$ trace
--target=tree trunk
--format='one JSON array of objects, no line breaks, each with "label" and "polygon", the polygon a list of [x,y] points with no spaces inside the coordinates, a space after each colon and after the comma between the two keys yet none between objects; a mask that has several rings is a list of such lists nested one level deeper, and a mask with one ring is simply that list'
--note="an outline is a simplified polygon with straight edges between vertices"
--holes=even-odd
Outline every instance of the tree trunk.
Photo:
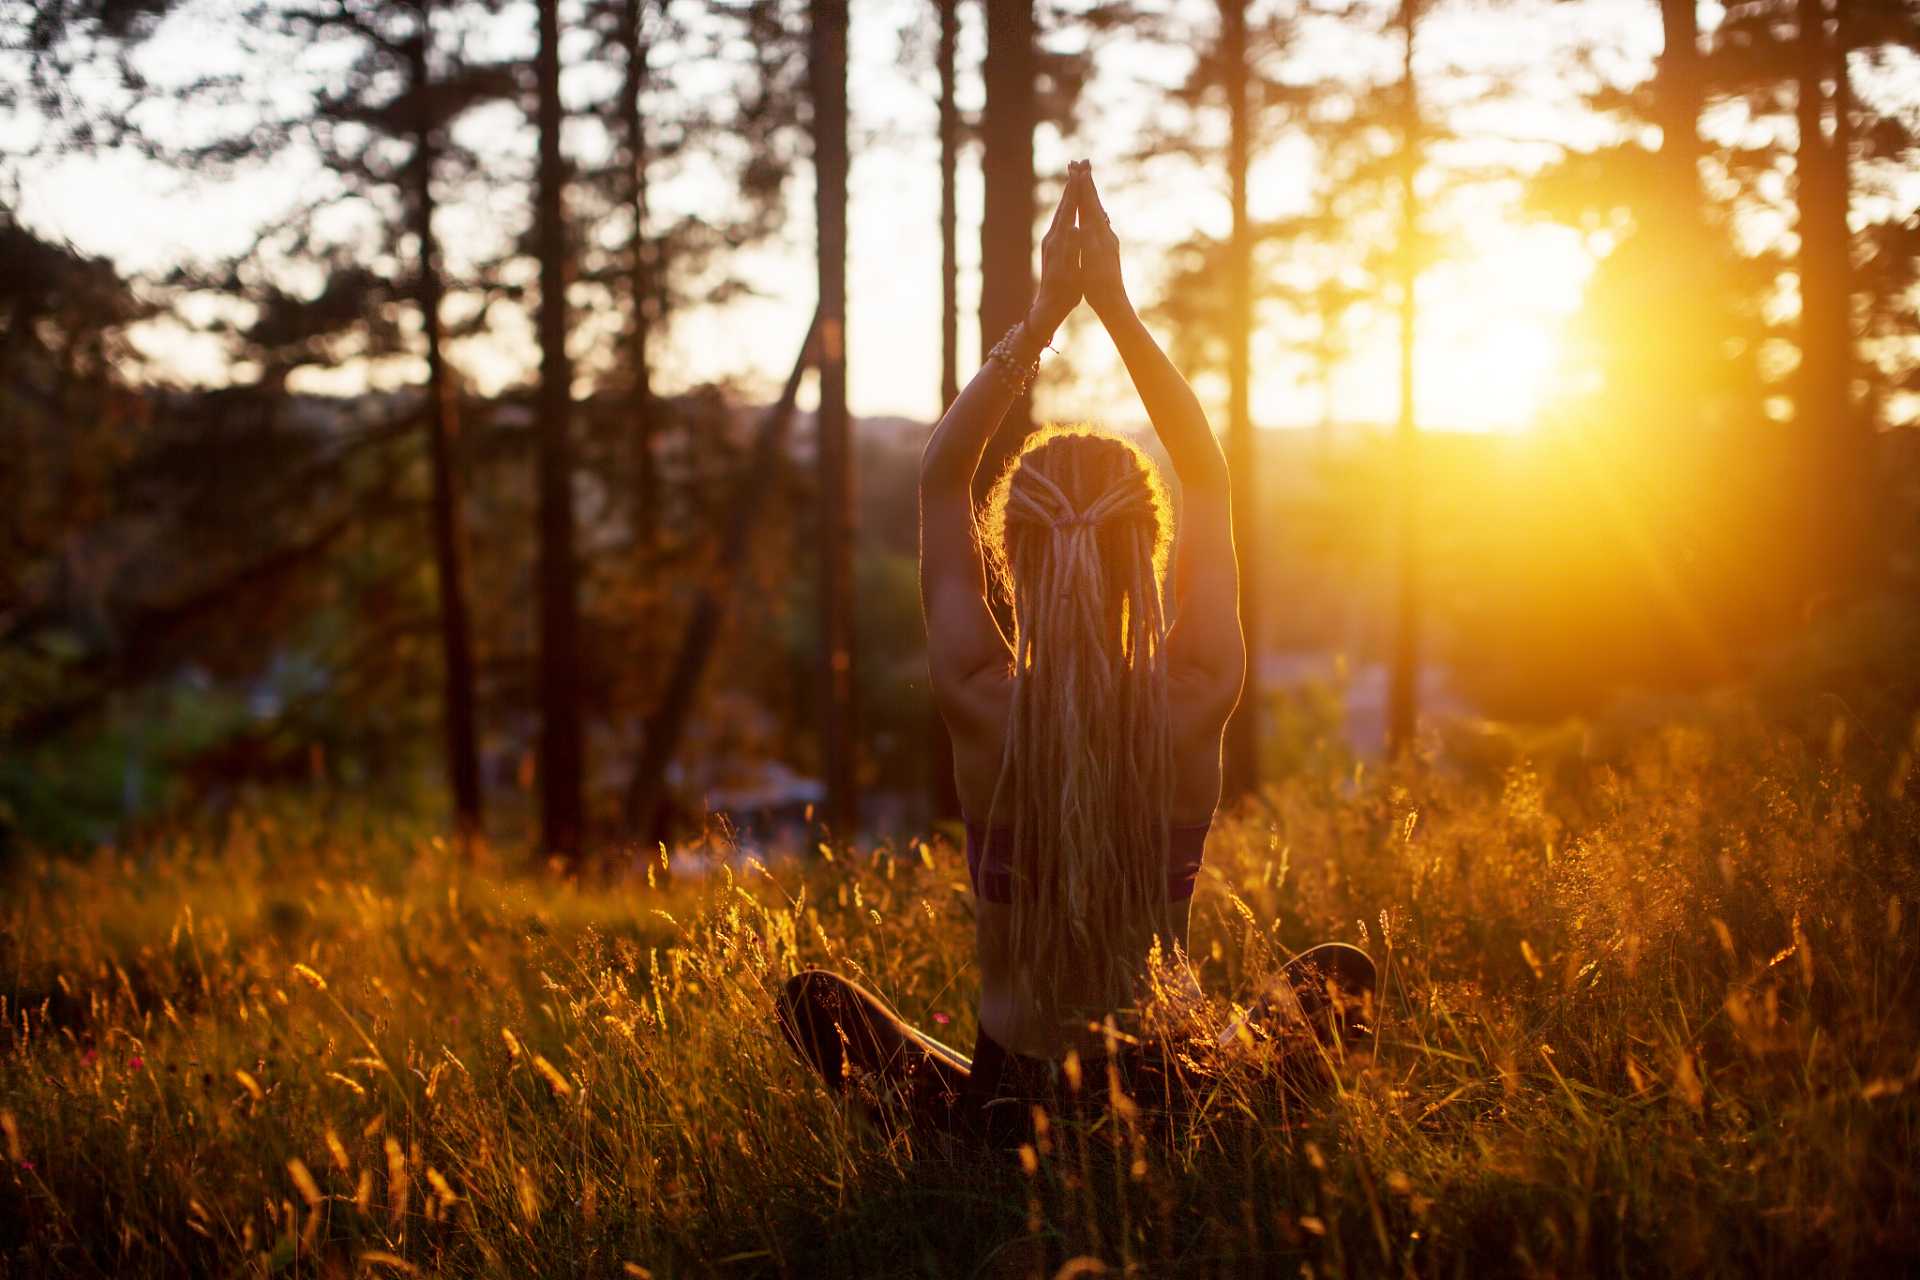
[{"label": "tree trunk", "polygon": [[[942,293],[942,343],[941,398],[943,414],[959,395],[958,347],[957,165],[960,142],[960,118],[956,97],[956,69],[958,29],[958,0],[936,0],[939,20],[937,59],[940,84],[939,119],[941,185]],[[933,818],[947,821],[961,816],[950,734],[936,705],[929,705],[929,795]]]},{"label": "tree trunk", "polygon": [[1855,411],[1851,396],[1853,358],[1849,148],[1850,101],[1842,33],[1827,30],[1831,15],[1822,0],[1799,0],[1796,193],[1800,242],[1801,361],[1795,419],[1804,476],[1809,487],[1809,524],[1817,552],[1810,588],[1816,593],[1859,580],[1867,547],[1865,536],[1871,504],[1871,441],[1865,416]]},{"label": "tree trunk", "polygon": [[566,347],[568,324],[566,293],[570,266],[564,217],[565,169],[560,147],[561,126],[558,0],[539,0],[536,62],[538,142],[536,224],[540,277],[539,337],[542,357],[537,412],[541,734],[540,743],[541,840],[543,850],[580,868],[584,822],[583,751],[578,661],[578,615],[571,484],[572,370]]},{"label": "tree trunk", "polygon": [[[984,0],[988,44],[983,68],[986,93],[982,122],[983,227],[982,232],[981,352],[983,357],[1028,311],[1034,294],[1035,196],[1033,137],[1037,112],[1033,0]],[[979,493],[988,490],[1033,429],[1030,397],[1017,398],[985,450],[975,485]]]},{"label": "tree trunk", "polygon": [[1247,205],[1247,180],[1250,161],[1253,105],[1250,99],[1246,14],[1247,0],[1219,0],[1224,86],[1227,97],[1230,130],[1227,157],[1232,223],[1229,243],[1227,324],[1228,422],[1226,449],[1231,488],[1231,519],[1238,569],[1239,617],[1249,665],[1247,681],[1226,726],[1223,745],[1223,799],[1233,802],[1258,788],[1259,661],[1258,582],[1262,561],[1259,532],[1257,451],[1250,411],[1253,245]]},{"label": "tree trunk", "polygon": [[857,826],[853,600],[853,474],[846,392],[845,334],[848,150],[847,68],[848,0],[811,0],[810,81],[812,95],[821,330],[818,425],[820,525],[820,590],[826,798],[825,819],[833,839],[851,839]]},{"label": "tree trunk", "polygon": [[444,731],[447,771],[458,839],[465,854],[482,832],[483,814],[478,758],[474,667],[466,592],[466,553],[457,455],[459,388],[443,352],[441,310],[443,287],[433,226],[435,208],[432,184],[438,130],[429,110],[428,15],[423,9],[421,36],[409,50],[411,90],[422,107],[413,142],[413,228],[417,244],[417,298],[427,353],[426,415],[432,488],[431,525],[437,576],[444,673]]},{"label": "tree trunk", "polygon": [[1699,50],[1697,0],[1662,0],[1664,48],[1658,59],[1653,87],[1653,117],[1663,136],[1656,158],[1655,202],[1641,230],[1659,248],[1661,292],[1658,303],[1671,322],[1648,344],[1659,354],[1647,380],[1660,400],[1648,408],[1650,428],[1668,436],[1676,427],[1697,433],[1707,420],[1714,397],[1710,370],[1723,360],[1718,349],[1725,336],[1725,315],[1718,303],[1725,295],[1725,282],[1716,278],[1717,249],[1707,222],[1699,165],[1704,153],[1698,125],[1705,101],[1705,62]]},{"label": "tree trunk", "polygon": [[629,269],[630,317],[627,358],[631,367],[630,410],[633,425],[634,477],[632,530],[635,556],[642,575],[637,620],[638,640],[635,656],[643,714],[650,715],[658,684],[660,613],[660,590],[658,556],[658,478],[654,454],[656,427],[648,345],[655,317],[652,250],[646,236],[648,189],[648,157],[641,103],[648,72],[649,45],[644,36],[645,0],[628,0],[624,36],[627,71],[623,94],[624,129],[628,154],[629,212],[632,222]]},{"label": "tree trunk", "polygon": [[1656,64],[1653,115],[1663,134],[1658,160],[1663,176],[1664,206],[1667,216],[1699,224],[1702,220],[1702,198],[1698,167],[1703,154],[1698,124],[1705,100],[1704,61],[1699,51],[1698,0],[1661,0],[1664,46]]},{"label": "tree trunk", "polygon": [[1397,492],[1396,510],[1395,619],[1390,659],[1387,713],[1387,748],[1390,758],[1404,758],[1414,745],[1417,721],[1419,648],[1416,552],[1418,437],[1415,403],[1414,357],[1417,313],[1415,291],[1420,266],[1419,211],[1416,186],[1422,145],[1419,107],[1413,65],[1416,18],[1415,0],[1401,0],[1400,20],[1403,40],[1403,80],[1401,160],[1401,220],[1398,251],[1400,282],[1400,409],[1395,441]]},{"label": "tree trunk", "polygon": [[958,0],[937,0],[939,23],[937,58],[940,87],[939,124],[941,187],[942,287],[942,356],[941,401],[943,413],[959,395],[958,347],[957,167],[961,136],[961,122],[956,96],[956,69],[959,26]]}]

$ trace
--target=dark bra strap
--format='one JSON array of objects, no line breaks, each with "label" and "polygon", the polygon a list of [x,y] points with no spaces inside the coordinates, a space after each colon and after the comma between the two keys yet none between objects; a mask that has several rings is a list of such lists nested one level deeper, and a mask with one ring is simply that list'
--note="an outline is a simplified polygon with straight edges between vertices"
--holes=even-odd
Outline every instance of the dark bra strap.
[{"label": "dark bra strap", "polygon": [[[966,853],[971,881],[976,893],[982,900],[1005,905],[1012,902],[1011,826],[996,826],[989,831],[982,823],[966,818]],[[1167,892],[1170,901],[1186,901],[1192,897],[1197,877],[1202,865],[1205,842],[1212,823],[1210,819],[1200,823],[1170,824]]]}]

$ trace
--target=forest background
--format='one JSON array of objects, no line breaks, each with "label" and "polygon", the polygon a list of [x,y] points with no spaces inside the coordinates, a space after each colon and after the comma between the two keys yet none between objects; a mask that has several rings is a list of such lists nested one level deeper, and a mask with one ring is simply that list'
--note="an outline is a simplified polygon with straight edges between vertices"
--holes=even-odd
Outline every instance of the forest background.
[{"label": "forest background", "polygon": [[[1230,800],[1341,750],[1482,761],[1601,753],[1688,700],[1738,688],[1817,735],[1846,720],[1902,771],[1912,708],[1916,192],[1912,172],[1920,14],[1902,3],[1370,5],[835,6],[770,3],[269,3],[71,0],[9,11],[1,477],[0,798],[8,842],[84,845],[183,806],[219,808],[261,786],[340,787],[451,813],[455,828],[573,859],[730,823],[901,831],[952,811],[914,592],[916,419],[848,419],[847,392],[938,408],[962,376],[1031,295],[1034,224],[1068,154],[1097,154],[1128,233],[1132,287],[1213,407],[1234,464],[1254,680],[1228,737]],[[78,188],[136,227],[153,172],[259,210],[241,252],[123,270],[30,216]],[[848,167],[851,160],[941,193],[914,260],[930,267],[865,318],[847,300]],[[995,447],[1049,416],[1136,422],[1116,363],[1079,323]],[[871,114],[848,120],[849,30],[857,94]],[[902,366],[940,385],[900,392]]]}]

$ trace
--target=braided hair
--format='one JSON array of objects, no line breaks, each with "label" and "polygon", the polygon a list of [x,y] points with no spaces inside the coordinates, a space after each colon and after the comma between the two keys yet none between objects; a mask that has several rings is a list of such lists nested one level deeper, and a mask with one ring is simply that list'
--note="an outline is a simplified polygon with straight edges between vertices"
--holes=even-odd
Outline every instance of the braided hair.
[{"label": "braided hair", "polygon": [[[1136,1007],[1155,938],[1173,944],[1166,874],[1172,762],[1162,591],[1171,540],[1171,504],[1158,471],[1137,445],[1111,433],[1080,425],[1036,432],[992,490],[985,517],[985,545],[995,578],[1013,605],[1015,662],[1012,707],[989,822],[1013,828],[1011,942],[1016,1000],[1046,1022]],[[1061,981],[1069,969],[1087,977],[1069,993]]]}]

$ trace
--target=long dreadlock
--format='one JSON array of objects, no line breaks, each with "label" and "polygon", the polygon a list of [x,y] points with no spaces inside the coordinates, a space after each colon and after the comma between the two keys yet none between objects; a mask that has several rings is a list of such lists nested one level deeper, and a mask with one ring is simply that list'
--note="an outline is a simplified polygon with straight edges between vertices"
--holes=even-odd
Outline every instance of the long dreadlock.
[{"label": "long dreadlock", "polygon": [[[1137,1006],[1155,938],[1172,941],[1166,870],[1172,767],[1162,588],[1170,543],[1171,507],[1165,487],[1151,461],[1129,440],[1088,427],[1049,427],[1033,436],[994,488],[987,505],[985,539],[996,578],[1013,603],[1015,664],[1012,708],[989,823],[1011,825],[1013,834],[1011,936],[1016,1000],[1049,1023],[1072,1014],[1099,1014]],[[1088,979],[1062,990],[1069,967]]]}]

